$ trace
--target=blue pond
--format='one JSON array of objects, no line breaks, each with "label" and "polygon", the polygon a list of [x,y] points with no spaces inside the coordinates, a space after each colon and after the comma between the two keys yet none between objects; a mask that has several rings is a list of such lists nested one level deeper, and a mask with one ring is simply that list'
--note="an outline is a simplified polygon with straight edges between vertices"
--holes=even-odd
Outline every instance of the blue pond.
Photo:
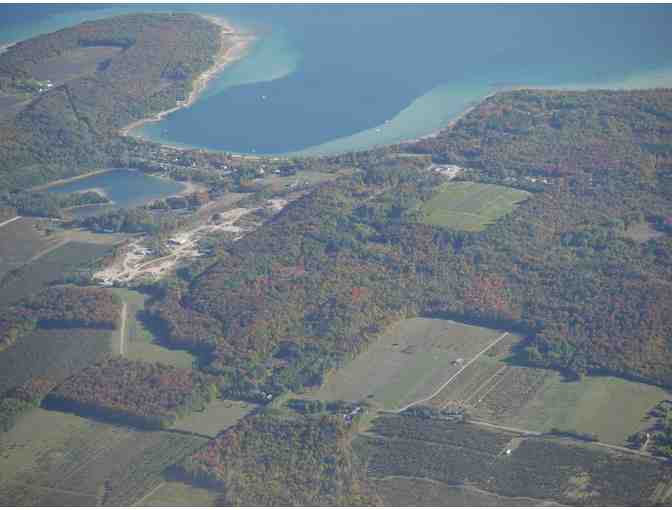
[{"label": "blue pond", "polygon": [[87,177],[66,183],[49,187],[46,191],[58,193],[79,192],[93,189],[104,192],[114,203],[110,205],[90,206],[80,207],[72,210],[73,215],[79,217],[95,214],[118,208],[129,208],[141,205],[153,200],[166,197],[177,193],[184,189],[184,185],[175,181],[147,175],[139,171],[127,169],[115,169],[108,172]]}]

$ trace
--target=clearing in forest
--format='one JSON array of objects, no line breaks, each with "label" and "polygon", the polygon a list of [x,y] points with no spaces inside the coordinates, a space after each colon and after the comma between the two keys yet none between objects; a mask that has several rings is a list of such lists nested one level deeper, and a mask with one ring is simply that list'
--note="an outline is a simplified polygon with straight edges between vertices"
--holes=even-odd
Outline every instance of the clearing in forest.
[{"label": "clearing in forest", "polygon": [[313,396],[323,400],[366,400],[373,405],[388,410],[396,410],[414,403],[422,403],[426,401],[477,356],[484,354],[488,347],[511,336],[506,332],[439,319],[415,318],[397,322],[369,346],[368,350],[358,356],[344,367],[336,371]]},{"label": "clearing in forest", "polygon": [[424,216],[424,222],[431,225],[466,231],[481,231],[501,217],[512,212],[518,204],[527,198],[531,194],[525,191],[497,185],[486,184],[471,182],[451,182],[443,185],[435,196],[421,206],[421,210]]},{"label": "clearing in forest", "polygon": [[[156,328],[152,327],[152,319],[145,311],[145,306],[148,296],[137,291],[119,288],[115,288],[111,291],[119,296],[127,306],[125,334],[124,357],[133,360],[149,362],[158,362],[180,368],[191,369],[196,358],[186,350],[173,349],[161,345],[155,335]],[[118,343],[119,338],[118,331],[114,336],[114,341]],[[114,345],[113,352],[119,352],[119,345]]]},{"label": "clearing in forest", "polygon": [[180,419],[169,430],[182,431],[208,436],[214,438],[222,431],[236,424],[240,419],[254,410],[258,406],[240,401],[223,400],[218,399],[209,403],[203,411],[195,411]]}]

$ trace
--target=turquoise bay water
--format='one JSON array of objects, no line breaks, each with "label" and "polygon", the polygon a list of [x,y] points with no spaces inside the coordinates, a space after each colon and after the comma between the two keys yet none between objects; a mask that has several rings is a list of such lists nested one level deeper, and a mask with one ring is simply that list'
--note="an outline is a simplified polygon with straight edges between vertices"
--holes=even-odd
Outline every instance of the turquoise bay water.
[{"label": "turquoise bay water", "polygon": [[93,189],[101,190],[115,203],[108,205],[97,205],[81,207],[72,210],[72,214],[77,217],[81,217],[121,208],[129,208],[142,205],[153,200],[173,195],[183,190],[184,185],[176,181],[147,175],[139,171],[126,169],[115,169],[108,172],[87,177],[58,185],[50,186],[46,191],[58,193],[80,192]]},{"label": "turquoise bay water", "polygon": [[[252,32],[258,37],[243,59],[223,70],[195,104],[136,130],[135,134],[166,143],[242,153],[271,154],[321,154],[360,149],[426,135],[439,129],[464,109],[493,91],[519,86],[566,88],[644,88],[672,85],[672,7],[663,5],[646,6],[530,5],[508,6],[474,5],[252,5],[153,5],[88,9],[51,6],[40,16],[22,17],[18,7],[1,7],[0,36],[0,43],[59,28],[86,19],[132,11],[161,10],[186,10],[223,16],[244,32]],[[25,7],[24,12],[41,12],[42,7]]]}]

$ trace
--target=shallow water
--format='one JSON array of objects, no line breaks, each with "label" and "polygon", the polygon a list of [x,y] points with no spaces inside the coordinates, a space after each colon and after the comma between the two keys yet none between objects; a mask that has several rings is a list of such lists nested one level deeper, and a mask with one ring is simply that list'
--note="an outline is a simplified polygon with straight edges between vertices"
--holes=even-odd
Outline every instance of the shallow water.
[{"label": "shallow water", "polygon": [[79,11],[75,9],[30,20],[11,17],[0,22],[0,41],[57,28],[85,19],[134,10],[190,10],[227,17],[241,30],[254,32],[259,37],[245,58],[224,70],[194,105],[170,114],[160,122],[146,125],[133,132],[156,141],[242,153],[272,154],[293,153],[328,153],[359,149],[426,135],[440,128],[469,105],[496,90],[519,85],[570,88],[643,88],[672,85],[672,6],[577,5],[551,6],[432,5],[428,6],[304,5],[240,6],[232,5],[172,6],[151,5]]},{"label": "shallow water", "polygon": [[151,201],[173,195],[183,190],[185,185],[175,181],[147,175],[139,171],[126,169],[116,169],[109,172],[99,174],[62,184],[49,187],[47,191],[56,193],[79,192],[94,189],[103,191],[113,203],[108,205],[97,205],[77,207],[71,210],[71,214],[76,217],[88,216],[119,208],[125,209],[145,204]]}]

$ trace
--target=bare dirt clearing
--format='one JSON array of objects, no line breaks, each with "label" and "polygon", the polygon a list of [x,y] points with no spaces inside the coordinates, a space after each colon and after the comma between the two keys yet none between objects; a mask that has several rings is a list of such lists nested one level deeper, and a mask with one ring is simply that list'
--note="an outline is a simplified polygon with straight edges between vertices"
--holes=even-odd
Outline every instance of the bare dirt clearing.
[{"label": "bare dirt clearing", "polygon": [[[150,251],[143,244],[142,239],[132,241],[123,255],[111,265],[97,272],[94,276],[103,285],[125,284],[140,278],[156,279],[169,273],[183,260],[196,258],[202,255],[198,248],[198,242],[208,235],[222,232],[231,234],[236,241],[246,233],[256,228],[257,224],[240,225],[240,219],[260,209],[239,207],[223,212],[217,213],[204,224],[185,229],[173,235],[166,243],[166,248],[171,253],[154,259]],[[278,212],[288,204],[283,200],[273,200],[268,202],[266,206],[274,212]]]}]

